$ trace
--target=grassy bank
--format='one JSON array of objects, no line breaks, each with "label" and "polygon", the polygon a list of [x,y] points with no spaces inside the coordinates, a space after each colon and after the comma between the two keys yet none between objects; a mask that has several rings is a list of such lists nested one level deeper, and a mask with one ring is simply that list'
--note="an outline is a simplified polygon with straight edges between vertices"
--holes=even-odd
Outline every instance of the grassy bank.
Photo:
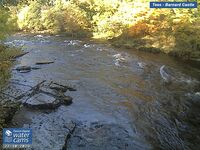
[{"label": "grassy bank", "polygon": [[[21,50],[20,49],[12,48],[8,47],[4,45],[0,45],[0,90],[5,87],[11,75],[10,72],[10,68],[12,67],[13,61],[15,57],[21,54]],[[0,112],[1,110],[0,117],[0,143],[2,143],[2,129],[4,128],[8,128],[8,124],[9,124],[12,118],[15,113],[19,108],[20,105],[19,104],[14,102],[10,102],[10,101],[5,104],[5,103],[3,102],[8,101],[3,98],[1,92],[0,95]],[[0,147],[1,149],[1,145]]]},{"label": "grassy bank", "polygon": [[0,88],[4,86],[10,77],[10,67],[12,66],[14,58],[22,53],[20,49],[15,48],[11,48],[7,46],[4,45],[0,45]]}]

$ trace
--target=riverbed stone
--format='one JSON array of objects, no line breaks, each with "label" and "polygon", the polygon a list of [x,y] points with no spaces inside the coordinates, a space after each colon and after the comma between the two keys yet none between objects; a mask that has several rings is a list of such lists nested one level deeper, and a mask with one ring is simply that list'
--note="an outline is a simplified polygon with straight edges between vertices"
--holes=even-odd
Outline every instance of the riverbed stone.
[{"label": "riverbed stone", "polygon": [[27,103],[34,105],[36,105],[46,103],[53,103],[55,100],[55,98],[46,94],[40,93],[39,94],[35,94],[34,96],[27,100]]},{"label": "riverbed stone", "polygon": [[24,106],[32,108],[45,109],[54,109],[60,106],[61,105],[60,101],[55,98],[54,97],[43,93],[38,93],[40,94],[36,94],[27,100],[27,101],[23,103],[24,105]]},{"label": "riverbed stone", "polygon": [[59,85],[53,84],[52,84],[49,86],[50,88],[51,89],[62,92],[66,92],[68,89],[65,87]]},{"label": "riverbed stone", "polygon": [[26,73],[31,71],[31,66],[20,66],[15,69],[21,73]]},{"label": "riverbed stone", "polygon": [[70,91],[76,91],[76,89],[72,87],[66,85],[62,85],[57,83],[53,83],[51,84],[50,84],[49,88],[52,89],[53,89],[60,92],[65,92],[69,90]]},{"label": "riverbed stone", "polygon": [[61,98],[60,99],[61,104],[68,105],[70,105],[72,102],[72,97],[68,96],[64,96]]},{"label": "riverbed stone", "polygon": [[40,61],[36,62],[36,65],[42,65],[54,63],[54,61]]}]

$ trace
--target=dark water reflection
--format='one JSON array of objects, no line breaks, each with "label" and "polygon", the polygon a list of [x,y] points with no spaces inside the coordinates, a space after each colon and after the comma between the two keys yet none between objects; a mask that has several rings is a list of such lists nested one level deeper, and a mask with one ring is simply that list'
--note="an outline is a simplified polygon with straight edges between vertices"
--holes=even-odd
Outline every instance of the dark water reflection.
[{"label": "dark water reflection", "polygon": [[[43,60],[55,60],[54,64],[46,66],[39,71],[33,71],[27,74],[13,73],[13,78],[30,80],[49,79],[64,81],[68,80],[77,83],[78,88],[89,95],[87,96],[92,97],[90,102],[98,111],[112,116],[117,119],[119,124],[123,124],[126,126],[132,126],[134,132],[142,133],[147,142],[153,145],[154,149],[200,149],[200,113],[199,109],[200,103],[200,88],[199,83],[200,71],[185,64],[176,61],[164,55],[157,55],[138,52],[132,50],[116,49],[108,45],[93,42],[85,40],[75,40],[59,36],[43,36],[17,35],[9,38],[7,44],[22,46],[24,50],[31,52],[19,60],[19,65],[33,65],[36,61]],[[160,76],[159,69],[164,64],[170,71],[173,76],[173,80],[170,84],[166,84]],[[127,118],[128,122],[125,121]]]}]

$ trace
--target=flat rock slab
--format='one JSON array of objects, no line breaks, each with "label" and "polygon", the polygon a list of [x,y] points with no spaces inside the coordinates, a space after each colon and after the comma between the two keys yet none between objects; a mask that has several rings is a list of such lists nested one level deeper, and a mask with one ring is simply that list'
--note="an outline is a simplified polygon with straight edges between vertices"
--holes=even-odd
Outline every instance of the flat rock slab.
[{"label": "flat rock slab", "polygon": [[30,98],[25,102],[23,104],[24,106],[32,108],[45,109],[53,109],[59,107],[61,105],[60,101],[53,97],[43,93],[38,93],[40,94],[36,94]]},{"label": "flat rock slab", "polygon": [[34,96],[27,100],[27,104],[28,103],[32,105],[36,105],[49,103],[53,103],[56,99],[54,97],[41,93],[37,94],[34,95]]},{"label": "flat rock slab", "polygon": [[[45,80],[33,85],[29,83],[24,82],[18,82],[13,81],[10,86],[8,86],[0,91],[0,98],[1,98],[3,102],[12,101],[18,101],[22,103],[24,107],[35,109],[55,109],[62,105],[68,105],[72,104],[72,97],[64,95],[67,90],[76,90],[66,85],[60,85],[56,83],[53,83],[53,81],[49,82]],[[24,66],[23,68],[22,66],[22,70],[24,69],[28,69]]]}]

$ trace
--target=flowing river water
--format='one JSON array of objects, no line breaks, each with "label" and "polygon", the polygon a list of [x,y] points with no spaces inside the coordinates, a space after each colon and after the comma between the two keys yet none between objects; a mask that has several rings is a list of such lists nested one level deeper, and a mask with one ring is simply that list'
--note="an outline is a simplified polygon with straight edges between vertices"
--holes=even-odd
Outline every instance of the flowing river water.
[{"label": "flowing river water", "polygon": [[[16,46],[20,46],[29,53],[18,59],[14,67],[24,65],[33,66],[36,62],[45,60],[54,61],[54,63],[46,65],[42,65],[40,69],[25,73],[19,73],[13,69],[11,80],[21,81],[29,83],[35,83],[44,80],[54,81],[65,84],[69,84],[76,87],[77,91],[66,93],[73,98],[73,103],[68,106],[62,106],[52,112],[40,112],[23,108],[15,116],[13,121],[17,126],[32,127],[34,134],[33,145],[33,149],[61,149],[64,143],[64,124],[69,120],[74,120],[85,126],[100,122],[108,125],[109,131],[115,127],[114,133],[119,132],[117,136],[123,136],[115,126],[118,125],[126,130],[130,138],[129,144],[136,145],[128,149],[167,149],[171,150],[180,149],[200,149],[200,86],[199,82],[200,78],[200,70],[194,68],[186,64],[178,62],[167,56],[138,52],[134,50],[117,49],[107,44],[103,44],[98,42],[87,40],[70,39],[63,36],[35,35],[17,34],[7,39],[6,44]],[[170,75],[170,82],[165,82],[160,73],[160,69],[164,64]],[[99,148],[100,149],[121,149],[118,147],[104,147],[106,142],[109,143],[108,137]],[[68,149],[85,149],[80,145],[73,145],[73,138]],[[98,132],[94,137],[101,135]],[[111,139],[115,135],[110,135]],[[87,139],[88,142],[93,139]],[[98,148],[94,146],[92,149]]]}]

